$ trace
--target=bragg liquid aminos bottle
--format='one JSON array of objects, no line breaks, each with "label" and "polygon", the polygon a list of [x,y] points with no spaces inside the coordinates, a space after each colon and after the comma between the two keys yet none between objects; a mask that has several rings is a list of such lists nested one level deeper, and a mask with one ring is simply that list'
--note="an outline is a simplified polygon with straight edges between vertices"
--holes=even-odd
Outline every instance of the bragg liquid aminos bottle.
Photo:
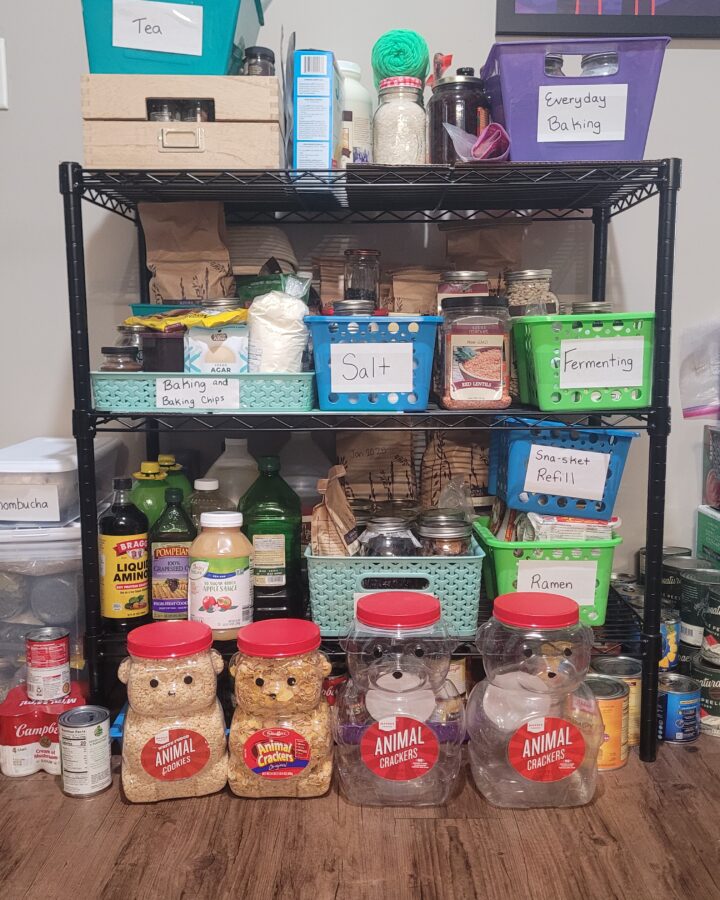
[{"label": "bragg liquid aminos bottle", "polygon": [[101,613],[106,631],[114,633],[126,633],[136,627],[150,622],[148,560],[148,517],[131,502],[130,495],[132,479],[114,479],[113,485],[115,494],[111,508],[99,521],[99,550]]}]

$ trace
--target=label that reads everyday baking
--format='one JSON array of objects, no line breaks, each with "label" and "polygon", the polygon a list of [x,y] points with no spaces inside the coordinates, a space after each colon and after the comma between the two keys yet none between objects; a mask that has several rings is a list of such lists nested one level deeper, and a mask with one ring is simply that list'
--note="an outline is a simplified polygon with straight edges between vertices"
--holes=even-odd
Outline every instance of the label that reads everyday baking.
[{"label": "label that reads everyday baking", "polygon": [[532,444],[530,450],[524,486],[526,492],[594,500],[601,500],[604,494],[610,458],[610,454],[558,447]]},{"label": "label that reads everyday baking", "polygon": [[644,355],[645,346],[644,339],[637,337],[619,337],[615,338],[599,338],[583,340],[564,340],[560,341],[559,388],[620,387],[630,387],[641,386],[643,379]]},{"label": "label that reads everyday baking", "polygon": [[203,51],[203,6],[151,0],[113,0],[112,46],[155,52],[201,56]]},{"label": "label that reads everyday baking", "polygon": [[597,561],[547,560],[522,560],[518,562],[517,592],[540,592],[560,594],[574,600],[581,606],[594,605],[597,573]]},{"label": "label that reads everyday baking", "polygon": [[240,405],[240,384],[237,379],[222,377],[194,377],[178,375],[171,377],[158,377],[155,381],[156,408],[161,409],[238,410]]},{"label": "label that reads everyday baking", "polygon": [[539,142],[566,142],[621,141],[625,139],[628,84],[595,84],[591,86],[579,85],[539,85],[537,140]]},{"label": "label that reads everyday baking", "polygon": [[508,761],[511,767],[523,777],[532,781],[548,783],[560,781],[572,775],[581,765],[585,755],[586,744],[581,731],[569,721],[554,717],[544,717],[528,721],[512,735],[508,744]]},{"label": "label that reads everyday baking", "polygon": [[384,718],[368,727],[361,738],[360,753],[363,763],[375,775],[386,780],[395,781],[410,781],[427,774],[437,763],[439,756],[439,742],[433,730],[424,722],[408,716],[394,716]]},{"label": "label that reads everyday baking", "polygon": [[405,393],[413,391],[413,365],[412,342],[400,343],[342,343],[332,344],[330,350],[331,392],[336,393],[346,393],[363,392]]},{"label": "label that reads everyday baking", "polygon": [[60,518],[59,496],[57,485],[15,484],[0,484],[0,521],[25,522],[58,522]]}]

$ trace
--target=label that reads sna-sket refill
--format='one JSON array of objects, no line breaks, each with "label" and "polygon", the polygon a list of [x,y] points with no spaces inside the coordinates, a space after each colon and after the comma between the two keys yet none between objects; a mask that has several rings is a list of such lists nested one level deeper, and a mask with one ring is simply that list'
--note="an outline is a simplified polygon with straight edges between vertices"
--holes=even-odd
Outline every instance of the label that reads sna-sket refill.
[{"label": "label that reads sna-sket refill", "polygon": [[252,587],[252,569],[249,555],[244,557],[204,558],[190,557],[189,576],[189,618],[194,621],[203,621],[215,630],[238,628],[250,623],[252,619],[253,592]]},{"label": "label that reads sna-sket refill", "polygon": [[145,616],[148,610],[148,534],[140,534],[121,536],[100,534],[99,539],[101,606],[102,616],[106,618],[127,619]]}]

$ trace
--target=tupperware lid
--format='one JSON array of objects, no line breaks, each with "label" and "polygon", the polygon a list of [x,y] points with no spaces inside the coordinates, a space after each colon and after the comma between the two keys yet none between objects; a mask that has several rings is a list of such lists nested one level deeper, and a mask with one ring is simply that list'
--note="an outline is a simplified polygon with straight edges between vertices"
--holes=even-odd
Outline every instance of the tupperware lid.
[{"label": "tupperware lid", "polygon": [[62,527],[30,528],[21,527],[17,528],[0,528],[0,546],[10,544],[61,543],[68,543],[74,545],[72,549],[77,549],[78,558],[80,554],[81,528],[79,520]]},{"label": "tupperware lid", "polygon": [[320,646],[321,640],[319,627],[314,623],[303,619],[287,618],[279,618],[255,622],[238,630],[237,642],[238,650],[246,655],[267,658],[280,658],[297,656],[317,650]]},{"label": "tupperware lid", "polygon": [[208,625],[198,622],[179,620],[153,623],[136,628],[129,633],[127,641],[128,651],[132,656],[153,659],[168,659],[189,656],[212,648],[212,631]]},{"label": "tupperware lid", "polygon": [[559,595],[537,592],[519,592],[499,596],[494,600],[493,613],[494,618],[503,623],[511,626],[544,629],[562,628],[577,624],[579,620],[579,608],[577,603],[572,599]]},{"label": "tupperware lid", "polygon": [[390,591],[374,593],[360,598],[357,603],[356,612],[357,621],[370,627],[379,628],[420,628],[430,626],[441,619],[441,603],[435,596],[411,591]]},{"label": "tupperware lid", "polygon": [[[0,473],[47,473],[68,472],[77,470],[76,444],[74,439],[44,437],[38,437],[4,447],[0,449]],[[119,448],[120,440],[110,436],[96,437],[95,444],[96,460]]]}]

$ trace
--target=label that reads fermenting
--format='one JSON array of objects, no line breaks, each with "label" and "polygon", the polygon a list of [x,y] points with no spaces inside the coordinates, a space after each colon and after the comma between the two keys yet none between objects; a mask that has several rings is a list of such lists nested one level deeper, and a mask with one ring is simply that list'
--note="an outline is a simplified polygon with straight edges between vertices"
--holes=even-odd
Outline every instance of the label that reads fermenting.
[{"label": "label that reads fermenting", "polygon": [[147,534],[117,536],[100,534],[99,539],[101,610],[103,618],[128,619],[145,616],[148,611],[148,543]]},{"label": "label that reads fermenting", "polygon": [[596,85],[591,86],[577,85],[540,85],[539,90],[537,142],[567,142],[620,141],[625,139],[628,84]]},{"label": "label that reads fermenting", "polygon": [[178,375],[173,377],[160,377],[155,380],[156,408],[162,409],[238,410],[240,405],[240,382],[236,379],[225,377],[195,377]]},{"label": "label that reads fermenting", "polygon": [[548,783],[560,781],[572,775],[582,763],[585,753],[585,741],[581,731],[572,723],[556,717],[545,717],[529,721],[515,732],[508,743],[508,761],[511,767],[523,777],[532,781]]},{"label": "label that reads fermenting", "polygon": [[0,521],[25,522],[58,522],[60,518],[59,498],[57,485],[34,485],[6,484],[0,485]]},{"label": "label that reads fermenting", "polygon": [[252,620],[252,570],[249,557],[233,557],[202,559],[190,557],[189,576],[189,620],[205,622],[214,630],[235,629],[247,624]]},{"label": "label that reads fermenting", "polygon": [[253,577],[255,586],[262,587],[283,587],[286,583],[285,535],[279,534],[272,534],[270,535],[254,535],[253,540],[254,555],[253,559],[254,573]]},{"label": "label that reads fermenting", "polygon": [[439,742],[433,730],[423,722],[408,716],[395,716],[382,719],[368,727],[361,738],[360,753],[362,761],[369,770],[378,777],[392,781],[410,781],[427,774],[437,763],[439,756]]},{"label": "label that reads fermenting", "polygon": [[640,386],[643,380],[644,342],[642,338],[628,337],[600,338],[584,340],[562,340],[560,344],[559,383],[560,388],[612,387],[629,387]]},{"label": "label that reads fermenting", "polygon": [[153,542],[151,546],[151,581],[152,615],[155,620],[186,618],[188,607],[188,578],[190,542]]},{"label": "label that reads fermenting", "polygon": [[604,493],[610,458],[610,454],[557,447],[532,444],[530,450],[523,490],[527,492],[594,500],[601,500]]},{"label": "label that reads fermenting", "polygon": [[413,371],[412,342],[400,343],[342,343],[332,344],[330,352],[331,388],[332,393],[375,392],[390,392],[405,393],[413,391]]},{"label": "label that reads fermenting", "polygon": [[246,766],[256,774],[268,779],[275,780],[284,779],[303,774],[311,759],[311,748],[309,742],[299,733],[289,728],[272,728],[257,731],[248,738],[244,744],[243,755]]},{"label": "label that reads fermenting", "polygon": [[113,17],[112,46],[156,52],[201,56],[203,51],[203,6],[151,0],[113,0]]},{"label": "label that reads fermenting", "polygon": [[140,761],[143,769],[152,777],[161,781],[177,781],[195,776],[206,766],[210,759],[211,753],[209,744],[203,734],[184,728],[171,728],[156,734],[142,748]]},{"label": "label that reads fermenting", "polygon": [[594,605],[597,571],[597,561],[535,560],[522,560],[518,562],[517,592],[540,592],[561,594],[574,600],[581,606]]}]

